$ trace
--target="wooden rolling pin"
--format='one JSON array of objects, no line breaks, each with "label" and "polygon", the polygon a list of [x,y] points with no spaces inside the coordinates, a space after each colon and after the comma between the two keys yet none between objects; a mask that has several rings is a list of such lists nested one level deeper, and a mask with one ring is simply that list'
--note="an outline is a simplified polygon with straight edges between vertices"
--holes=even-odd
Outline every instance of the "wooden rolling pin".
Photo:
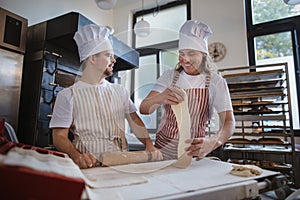
[{"label": "wooden rolling pin", "polygon": [[103,167],[104,166],[111,166],[128,164],[133,163],[139,163],[148,162],[152,160],[152,155],[150,152],[142,151],[130,151],[126,152],[106,152],[101,154],[99,162],[100,161]]}]

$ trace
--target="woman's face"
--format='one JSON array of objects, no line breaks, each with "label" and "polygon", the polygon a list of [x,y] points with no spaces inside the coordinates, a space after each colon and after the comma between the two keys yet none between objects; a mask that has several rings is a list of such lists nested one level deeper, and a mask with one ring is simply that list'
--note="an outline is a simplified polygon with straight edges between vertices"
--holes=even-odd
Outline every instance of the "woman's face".
[{"label": "woman's face", "polygon": [[190,49],[179,50],[179,63],[183,68],[186,73],[190,75],[195,75],[200,74],[200,65],[202,61],[203,57],[203,53],[199,51]]}]

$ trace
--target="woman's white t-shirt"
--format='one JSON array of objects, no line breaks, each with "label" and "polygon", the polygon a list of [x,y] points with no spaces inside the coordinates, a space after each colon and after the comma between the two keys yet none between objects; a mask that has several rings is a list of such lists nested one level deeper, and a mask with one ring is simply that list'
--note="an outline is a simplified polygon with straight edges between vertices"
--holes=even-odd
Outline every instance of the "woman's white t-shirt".
[{"label": "woman's white t-shirt", "polygon": [[[217,113],[224,112],[224,111],[233,110],[232,107],[230,95],[228,87],[225,79],[216,73],[211,73],[211,76],[209,86],[209,102],[211,115],[214,107],[216,109]],[[182,70],[178,79],[175,85],[176,86],[183,89],[200,88],[205,88],[206,74],[194,75],[188,75]],[[159,78],[154,86],[153,90],[159,92],[163,92],[164,90],[172,85],[175,69],[171,69],[164,72]]]}]

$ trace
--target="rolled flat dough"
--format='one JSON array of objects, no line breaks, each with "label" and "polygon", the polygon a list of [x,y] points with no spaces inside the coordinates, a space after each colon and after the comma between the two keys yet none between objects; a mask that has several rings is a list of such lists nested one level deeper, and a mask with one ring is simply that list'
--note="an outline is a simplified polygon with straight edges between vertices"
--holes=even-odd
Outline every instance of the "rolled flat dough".
[{"label": "rolled flat dough", "polygon": [[147,173],[151,173],[165,168],[171,165],[175,160],[167,160],[165,161],[154,162],[142,163],[135,163],[131,164],[121,165],[106,167],[96,167],[85,169],[81,169],[84,176],[84,179],[87,185],[92,188],[110,188],[140,184],[148,183],[148,179],[143,176]]},{"label": "rolled flat dough", "polygon": [[187,155],[186,150],[185,152],[184,148],[190,146],[184,142],[187,141],[185,140],[190,139],[190,117],[188,107],[188,101],[187,96],[184,90],[182,89],[181,89],[184,95],[184,100],[180,103],[176,105],[172,105],[171,107],[174,113],[175,114],[179,132],[178,153],[178,158],[177,162],[174,163],[173,166],[179,168],[186,168],[191,165],[192,157]]}]

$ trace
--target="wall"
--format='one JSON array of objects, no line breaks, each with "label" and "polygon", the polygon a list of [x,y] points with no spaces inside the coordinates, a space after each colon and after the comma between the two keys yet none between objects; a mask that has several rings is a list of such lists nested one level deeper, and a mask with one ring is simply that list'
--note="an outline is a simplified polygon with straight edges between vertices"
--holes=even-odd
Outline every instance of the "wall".
[{"label": "wall", "polygon": [[[99,9],[96,5],[94,0],[54,0],[50,1],[42,0],[0,0],[0,6],[8,10],[29,19],[29,26],[46,20],[72,11],[81,13],[82,14],[96,23],[111,26],[115,29],[115,35],[127,44],[131,45],[132,14],[138,10],[141,10],[141,2],[139,1],[127,4],[122,7],[118,7],[113,10],[108,11]],[[247,51],[246,30],[245,26],[244,5],[243,0],[228,0],[224,1],[216,0],[191,0],[192,6],[192,19],[198,19],[210,25],[214,33],[210,38],[209,43],[216,41],[224,43],[227,49],[227,56],[221,61],[216,63],[219,68],[246,65],[248,64]],[[155,6],[155,0],[144,0],[144,7],[146,9]],[[157,2],[167,3],[171,0],[161,0]]]},{"label": "wall", "polygon": [[[248,64],[247,49],[247,42],[244,9],[244,0],[228,0],[224,1],[216,0],[191,0],[192,8],[191,13],[192,19],[198,19],[208,24],[214,32],[210,38],[208,43],[215,42],[221,42],[226,45],[227,51],[226,57],[220,62],[216,63],[219,68],[246,65]],[[130,46],[131,42],[130,36],[124,33],[130,33],[132,26],[132,14],[138,10],[141,10],[140,2],[134,3],[118,8],[114,9],[114,23],[116,34],[120,36],[124,42],[127,42]],[[144,0],[145,9],[151,7],[155,7],[155,0]]]},{"label": "wall", "polygon": [[108,11],[99,9],[96,5],[95,0],[50,0],[52,1],[46,0],[0,0],[0,6],[5,9],[17,14],[23,17],[28,19],[28,25],[30,26],[49,19],[71,12],[78,12],[98,24],[113,26],[113,10]]},{"label": "wall", "polygon": [[198,19],[203,21],[209,25],[213,31],[213,35],[209,38],[209,43],[214,42],[220,42],[225,44],[227,50],[227,54],[225,58],[216,64],[221,68],[234,66],[247,65],[248,61],[247,52],[247,43],[245,19],[244,10],[244,5],[243,0],[228,0],[224,1],[216,0],[192,0],[192,19]]},{"label": "wall", "polygon": [[[212,29],[214,33],[210,38],[209,43],[214,42],[221,42],[225,44],[227,49],[227,54],[224,59],[216,63],[218,68],[222,68],[239,66],[248,65],[246,28],[244,10],[244,0],[228,0],[224,1],[216,0],[191,0],[192,7],[191,14],[192,19],[198,19],[208,24]],[[141,2],[134,2],[121,7],[114,8],[114,15],[113,22],[116,36],[129,45],[132,44],[131,36],[132,32],[132,18],[134,12],[141,10]],[[120,75],[122,84],[126,85],[126,88],[130,88],[131,73],[128,71],[124,71],[118,74]],[[144,8],[146,9],[155,7],[157,1],[153,0],[144,0]],[[171,0],[162,0],[160,2],[168,3]]]}]

